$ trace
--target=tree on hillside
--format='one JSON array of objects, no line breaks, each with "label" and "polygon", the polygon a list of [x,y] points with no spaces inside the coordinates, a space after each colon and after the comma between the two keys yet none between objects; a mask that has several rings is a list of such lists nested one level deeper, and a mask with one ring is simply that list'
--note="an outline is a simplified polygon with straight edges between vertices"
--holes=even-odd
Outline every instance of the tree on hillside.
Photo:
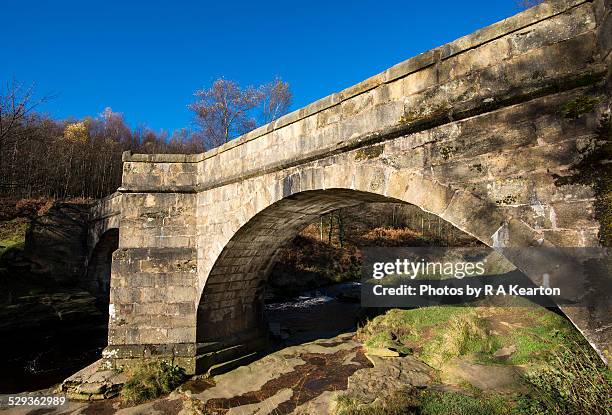
[{"label": "tree on hillside", "polygon": [[114,112],[111,107],[106,107],[100,115],[101,126],[104,130],[100,132],[107,138],[119,142],[128,142],[131,132],[125,121],[122,113]]},{"label": "tree on hillside", "polygon": [[[194,94],[197,100],[188,106],[195,114],[195,121],[199,128],[205,147],[210,148],[221,145],[238,136],[252,130],[263,123],[270,122],[286,113],[291,101],[291,94],[288,84],[279,79],[256,88],[252,86],[242,88],[234,81],[221,78],[214,81],[210,88],[198,90]],[[257,108],[261,111],[260,119],[257,118]]]},{"label": "tree on hillside", "polygon": [[[14,80],[0,86],[0,192],[6,192],[10,193],[23,186],[26,179],[15,167],[24,164],[22,148],[29,148],[36,141],[44,140],[46,136],[45,132],[41,131],[41,127],[48,127],[45,118],[34,112],[36,107],[51,97],[34,98],[34,90],[33,86],[25,87]],[[26,165],[26,170],[31,167]]]},{"label": "tree on hillside", "polygon": [[[33,94],[34,90],[33,86],[25,88],[20,84],[15,81],[11,81],[0,87],[0,156],[1,158],[3,148],[19,140],[31,137],[28,130],[28,119],[35,108],[51,97],[45,97],[38,99],[34,99]],[[0,167],[3,161],[0,157]]]},{"label": "tree on hillside", "polygon": [[219,79],[209,90],[198,91],[198,101],[193,104],[200,126],[199,132],[186,129],[175,131],[170,137],[165,131],[155,132],[145,126],[130,128],[122,115],[108,107],[98,116],[79,119],[56,120],[38,113],[35,108],[49,98],[36,99],[33,88],[25,88],[16,82],[0,85],[0,197],[19,198],[47,197],[52,198],[100,198],[113,192],[121,185],[122,169],[122,152],[128,150],[140,153],[200,153],[252,129],[262,122],[273,120],[286,113],[291,97],[288,85],[279,79],[260,87],[241,88],[234,82]]}]

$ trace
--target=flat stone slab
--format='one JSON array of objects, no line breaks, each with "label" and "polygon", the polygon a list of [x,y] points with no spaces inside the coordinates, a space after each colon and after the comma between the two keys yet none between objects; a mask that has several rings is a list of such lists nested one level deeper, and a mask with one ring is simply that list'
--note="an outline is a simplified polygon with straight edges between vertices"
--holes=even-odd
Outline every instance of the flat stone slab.
[{"label": "flat stone slab", "polygon": [[59,392],[66,394],[70,400],[99,400],[111,398],[118,395],[123,385],[127,379],[126,375],[113,370],[98,370],[102,367],[100,359],[69,377],[59,386]]},{"label": "flat stone slab", "polygon": [[521,379],[520,374],[516,367],[503,365],[487,364],[488,365],[472,363],[461,360],[457,360],[451,362],[443,367],[441,371],[442,379],[445,382],[457,384],[462,381],[466,381],[475,387],[483,391],[490,392],[501,392],[505,393],[516,392],[520,392],[525,390],[525,386]]},{"label": "flat stone slab", "polygon": [[382,348],[366,347],[365,349],[367,358],[368,357],[372,356],[383,357],[399,357],[400,355],[398,352],[387,348]]},{"label": "flat stone slab", "polygon": [[370,355],[368,359],[373,362],[374,367],[362,369],[356,372],[349,378],[348,385],[347,394],[367,403],[372,402],[377,399],[393,393],[398,390],[408,387],[416,387],[420,388],[429,386],[435,383],[437,374],[435,370],[423,362],[411,356],[399,357],[382,357]]},{"label": "flat stone slab", "polygon": [[305,414],[318,413],[329,413],[328,409],[333,402],[336,395],[347,388],[349,377],[358,370],[371,366],[370,362],[365,358],[361,344],[353,340],[353,333],[327,339],[323,339],[283,349],[264,357],[257,361],[210,379],[201,378],[187,383],[179,389],[179,393],[190,401],[199,401],[205,410],[212,413],[223,408],[232,408],[227,414],[301,413]]}]

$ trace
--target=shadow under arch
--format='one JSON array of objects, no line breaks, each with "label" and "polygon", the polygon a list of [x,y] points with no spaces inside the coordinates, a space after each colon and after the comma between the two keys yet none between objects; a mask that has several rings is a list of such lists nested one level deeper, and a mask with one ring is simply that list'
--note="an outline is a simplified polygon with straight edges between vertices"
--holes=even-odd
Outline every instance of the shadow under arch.
[{"label": "shadow under arch", "polygon": [[97,307],[101,310],[107,311],[110,300],[110,287],[112,256],[113,252],[118,249],[119,241],[119,229],[115,228],[111,228],[104,232],[99,238],[89,257],[87,264],[87,271],[85,277],[81,285],[96,298]]}]

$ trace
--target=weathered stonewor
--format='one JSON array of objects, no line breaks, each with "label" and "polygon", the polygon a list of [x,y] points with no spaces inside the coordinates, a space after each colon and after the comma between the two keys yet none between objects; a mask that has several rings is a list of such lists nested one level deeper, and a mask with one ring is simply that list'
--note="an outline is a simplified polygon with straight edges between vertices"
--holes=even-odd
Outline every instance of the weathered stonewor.
[{"label": "weathered stonewor", "polygon": [[[599,246],[600,220],[594,207],[598,196],[591,186],[577,183],[560,184],[557,177],[570,176],[589,144],[602,137],[601,123],[610,109],[610,67],[611,29],[609,1],[564,0],[548,2],[401,63],[346,90],[331,95],[202,155],[160,155],[124,154],[123,182],[119,197],[119,248],[113,255],[110,297],[109,345],[103,355],[108,366],[124,366],[149,357],[172,359],[192,373],[229,362],[234,365],[262,344],[263,287],[277,250],[307,223],[329,211],[366,202],[408,202],[437,215],[486,244],[510,247],[542,246],[579,247]],[[565,312],[602,356],[610,347],[610,309],[571,308]],[[528,256],[513,259],[516,266],[528,274],[532,267]]]}]

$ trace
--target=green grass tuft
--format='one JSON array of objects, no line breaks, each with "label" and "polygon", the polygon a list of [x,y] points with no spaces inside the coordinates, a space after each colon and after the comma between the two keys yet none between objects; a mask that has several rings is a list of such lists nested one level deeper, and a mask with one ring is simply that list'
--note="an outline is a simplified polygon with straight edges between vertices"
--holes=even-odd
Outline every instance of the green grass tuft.
[{"label": "green grass tuft", "polygon": [[490,353],[496,345],[494,339],[488,335],[486,321],[476,314],[473,308],[452,306],[433,306],[409,310],[392,309],[382,316],[378,316],[359,329],[358,336],[368,347],[385,347],[397,350],[408,350],[415,346],[420,347],[419,355],[426,362],[435,367],[439,367],[446,361],[455,357],[471,353]]},{"label": "green grass tuft", "polygon": [[126,402],[133,403],[141,403],[153,399],[171,392],[183,382],[186,378],[184,369],[178,366],[170,364],[164,361],[154,361],[143,364],[135,370],[130,378],[125,384],[122,391],[122,395]]},{"label": "green grass tuft", "polygon": [[457,357],[473,353],[489,353],[493,351],[495,345],[488,334],[485,320],[478,316],[476,311],[467,309],[465,312],[450,320],[424,348],[422,355],[424,361],[434,367],[439,368],[447,361]]},{"label": "green grass tuft", "polygon": [[422,406],[419,414],[425,415],[503,415],[508,413],[508,408],[507,399],[500,397],[473,397],[451,392],[432,392],[425,395],[422,399]]},{"label": "green grass tuft", "polygon": [[22,218],[19,218],[4,222],[0,222],[0,256],[9,249],[22,248],[25,241],[25,235],[29,224],[28,220]]},{"label": "green grass tuft", "polygon": [[502,363],[514,364],[518,365],[537,362],[545,359],[551,351],[569,341],[578,338],[579,334],[567,319],[546,309],[545,308],[534,308],[529,310],[527,316],[529,323],[522,327],[518,327],[513,330],[498,336],[494,336],[494,341],[501,347],[512,345],[516,345],[516,351],[509,359]]}]

